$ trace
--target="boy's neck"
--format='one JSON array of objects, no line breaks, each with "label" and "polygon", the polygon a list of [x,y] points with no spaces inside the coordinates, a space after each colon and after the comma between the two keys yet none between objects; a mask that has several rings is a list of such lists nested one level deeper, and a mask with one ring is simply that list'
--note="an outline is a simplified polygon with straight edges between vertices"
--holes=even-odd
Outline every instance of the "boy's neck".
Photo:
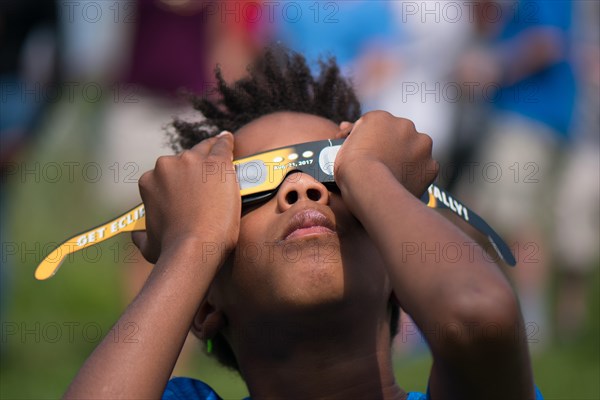
[{"label": "boy's neck", "polygon": [[[296,331],[297,335],[287,340],[280,340],[284,335],[285,329],[275,328],[273,335],[265,335],[264,343],[248,342],[239,353],[238,360],[253,400],[268,398],[303,399],[389,399],[397,400],[406,398],[406,393],[395,384],[391,358],[389,328],[381,329],[376,333],[373,328],[380,325],[365,323],[357,327],[356,321],[353,327],[341,327],[337,324],[321,324],[321,327],[309,327],[305,333]],[[309,331],[304,340],[297,340]]]}]

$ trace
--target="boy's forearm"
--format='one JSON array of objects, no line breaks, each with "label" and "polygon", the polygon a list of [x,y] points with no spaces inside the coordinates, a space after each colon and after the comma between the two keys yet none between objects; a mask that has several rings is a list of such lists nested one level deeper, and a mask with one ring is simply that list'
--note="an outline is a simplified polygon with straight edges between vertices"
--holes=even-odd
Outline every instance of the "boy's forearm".
[{"label": "boy's forearm", "polygon": [[[434,364],[429,385],[435,398],[532,398],[533,386],[529,357],[517,298],[509,284],[496,265],[486,260],[481,249],[471,239],[445,218],[423,204],[400,184],[387,167],[379,163],[364,163],[339,186],[345,201],[373,239],[387,265],[393,289],[401,307],[409,313],[425,337],[433,354]],[[441,250],[450,244],[462,249],[465,244],[474,247],[477,251],[461,251],[448,256]],[[486,331],[491,325],[494,329],[494,335]]]},{"label": "boy's forearm", "polygon": [[162,254],[143,288],[118,321],[117,327],[135,326],[137,334],[126,341],[115,341],[114,337],[123,338],[123,334],[107,336],[89,357],[65,394],[65,398],[159,398],[169,378],[198,307],[204,297],[221,261],[221,254],[207,255],[201,242],[182,243],[175,248],[168,250]]},{"label": "boy's forearm", "polygon": [[[422,329],[427,330],[443,324],[460,322],[464,319],[472,321],[478,316],[500,317],[488,313],[487,307],[496,309],[501,304],[492,304],[500,299],[507,302],[510,307],[516,306],[516,300],[508,283],[496,265],[486,260],[481,249],[467,235],[436,212],[428,208],[401,185],[384,164],[370,163],[356,169],[354,174],[341,184],[342,195],[354,214],[361,222],[374,241],[387,264],[395,293],[402,306]],[[446,257],[443,251],[450,243],[454,248],[475,247],[475,251],[452,252],[452,257]],[[502,319],[519,317],[514,315],[501,315]]]}]

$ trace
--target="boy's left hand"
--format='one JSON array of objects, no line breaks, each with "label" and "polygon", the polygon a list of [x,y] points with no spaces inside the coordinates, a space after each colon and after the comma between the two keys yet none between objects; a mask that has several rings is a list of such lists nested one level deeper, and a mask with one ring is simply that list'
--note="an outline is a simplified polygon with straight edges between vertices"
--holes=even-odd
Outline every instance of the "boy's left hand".
[{"label": "boy's left hand", "polygon": [[[360,175],[366,165],[370,163],[377,163],[385,165],[405,188],[415,196],[420,197],[437,176],[439,165],[432,157],[432,140],[428,135],[417,132],[412,121],[396,117],[386,111],[372,111],[364,115],[354,123],[352,129],[348,135],[340,135],[347,138],[336,157],[334,172],[337,184],[342,189],[350,183],[352,175]],[[348,127],[346,122],[344,127]]]}]

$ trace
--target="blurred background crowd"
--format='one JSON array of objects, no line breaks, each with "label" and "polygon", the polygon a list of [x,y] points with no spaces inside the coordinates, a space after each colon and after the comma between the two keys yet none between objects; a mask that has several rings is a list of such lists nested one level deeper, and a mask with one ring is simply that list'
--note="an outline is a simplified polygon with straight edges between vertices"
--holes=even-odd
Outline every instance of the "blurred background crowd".
[{"label": "blurred background crowd", "polygon": [[[504,268],[519,294],[538,385],[548,399],[600,399],[599,307],[600,217],[600,1],[294,1],[104,0],[100,1],[2,0],[0,4],[0,219],[0,279],[1,344],[0,398],[58,398],[89,353],[109,330],[121,311],[139,290],[150,268],[127,238],[116,239],[69,258],[56,278],[36,283],[32,274],[38,262],[62,239],[104,221],[140,202],[136,181],[163,154],[171,154],[165,129],[174,116],[197,120],[185,94],[215,97],[214,66],[219,63],[227,82],[244,76],[247,66],[266,44],[278,42],[305,55],[317,72],[319,56],[333,56],[356,86],[364,111],[382,109],[414,121],[418,130],[434,138],[434,155],[441,164],[439,182],[485,218],[511,246],[519,263],[515,269]],[[398,381],[407,389],[424,390],[430,362],[424,342],[405,315],[395,345]],[[190,339],[175,373],[201,377],[227,396],[242,397],[245,389],[240,380],[205,358]]]}]

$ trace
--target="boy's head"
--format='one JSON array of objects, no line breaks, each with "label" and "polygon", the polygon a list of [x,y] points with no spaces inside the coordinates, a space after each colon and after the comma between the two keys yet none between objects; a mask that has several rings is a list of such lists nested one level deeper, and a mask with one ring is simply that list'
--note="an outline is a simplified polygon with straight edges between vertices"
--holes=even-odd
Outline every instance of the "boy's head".
[{"label": "boy's head", "polygon": [[340,70],[333,59],[321,63],[321,73],[317,78],[313,77],[304,57],[299,54],[290,52],[280,47],[272,47],[266,49],[262,57],[257,60],[255,64],[249,67],[249,76],[229,85],[224,81],[219,69],[216,70],[217,87],[220,97],[215,101],[201,97],[192,97],[193,107],[202,113],[206,119],[200,122],[188,122],[177,119],[173,122],[174,129],[171,144],[176,151],[190,148],[199,142],[224,130],[235,132],[243,126],[263,116],[280,111],[289,111],[320,116],[338,124],[343,121],[356,121],[361,115],[360,105],[350,83],[340,75]]},{"label": "boy's head", "polygon": [[[391,287],[380,256],[363,228],[347,209],[340,196],[305,174],[295,173],[288,176],[279,188],[276,195],[264,203],[243,210],[237,249],[222,267],[196,317],[193,331],[203,339],[213,338],[214,354],[222,364],[238,369],[240,359],[254,359],[258,356],[284,357],[285,349],[292,348],[297,341],[321,339],[324,335],[357,330],[362,336],[381,335],[381,327],[390,338],[396,335],[399,309],[391,300]],[[249,71],[249,76],[229,86],[225,83],[217,69],[218,88],[221,96],[217,102],[196,98],[193,106],[207,118],[194,124],[176,119],[172,139],[175,150],[186,149],[224,129],[235,133],[235,159],[263,151],[292,144],[344,136],[339,124],[344,121],[356,121],[360,116],[360,106],[349,82],[340,75],[339,69],[333,60],[321,63],[321,74],[315,79],[301,55],[278,48],[269,48]]]}]

